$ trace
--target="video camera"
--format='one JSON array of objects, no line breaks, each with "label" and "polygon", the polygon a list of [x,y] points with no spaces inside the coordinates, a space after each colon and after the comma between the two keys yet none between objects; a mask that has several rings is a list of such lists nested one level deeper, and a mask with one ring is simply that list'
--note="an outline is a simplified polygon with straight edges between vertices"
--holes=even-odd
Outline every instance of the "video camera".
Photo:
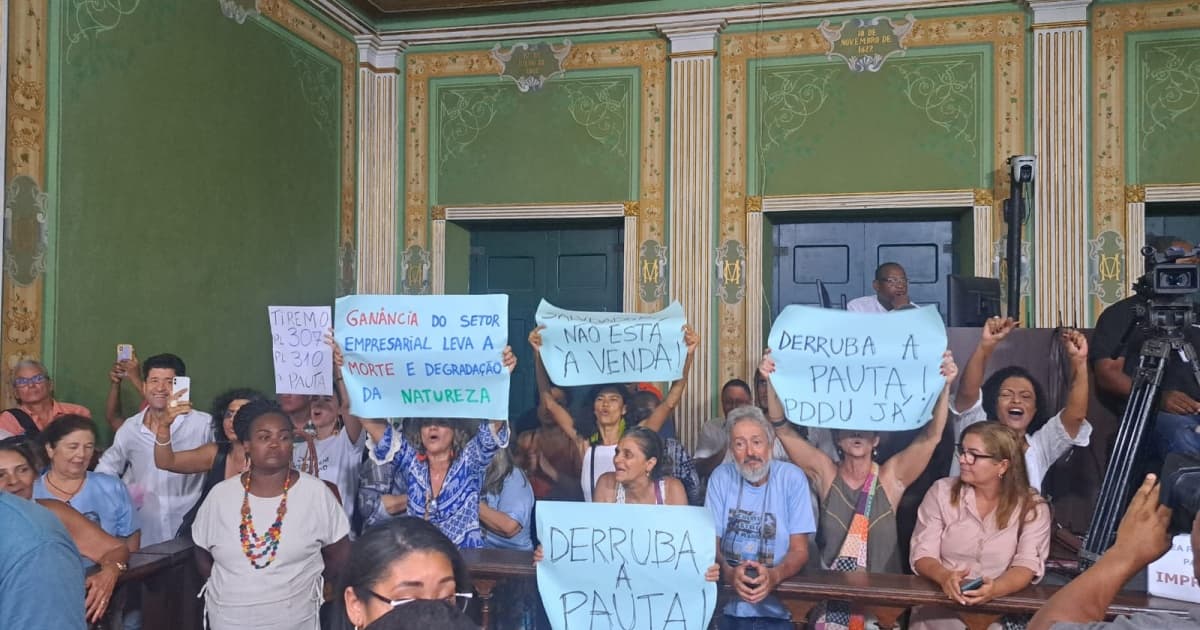
[{"label": "video camera", "polygon": [[1172,510],[1170,529],[1172,535],[1191,532],[1197,513],[1200,509],[1200,458],[1171,452],[1167,457],[1162,470],[1160,489],[1160,502]]},{"label": "video camera", "polygon": [[1182,259],[1200,257],[1200,247],[1189,251],[1182,248],[1172,247],[1161,253],[1150,247],[1144,247],[1141,252],[1145,260],[1146,273],[1135,283],[1133,289],[1138,295],[1147,299],[1148,305],[1139,305],[1136,313],[1138,321],[1148,328],[1167,329],[1184,329],[1196,323],[1198,307],[1191,296],[1200,290],[1200,263],[1179,263]]}]

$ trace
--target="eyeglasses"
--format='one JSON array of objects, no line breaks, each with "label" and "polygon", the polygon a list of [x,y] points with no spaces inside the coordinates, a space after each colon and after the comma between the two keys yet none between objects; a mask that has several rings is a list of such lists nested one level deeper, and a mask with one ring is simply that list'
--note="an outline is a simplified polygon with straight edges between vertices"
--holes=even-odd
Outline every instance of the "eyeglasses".
[{"label": "eyeglasses", "polygon": [[14,379],[14,387],[30,387],[35,385],[39,385],[46,382],[47,378],[44,374],[41,374],[26,378],[21,377]]},{"label": "eyeglasses", "polygon": [[994,455],[976,452],[965,449],[962,444],[957,444],[956,449],[957,454],[966,464],[975,464],[978,459],[987,459],[1000,460],[1004,459]]},{"label": "eyeglasses", "polygon": [[888,286],[899,287],[907,286],[909,282],[906,278],[890,277],[879,282]]},{"label": "eyeglasses", "polygon": [[[442,600],[448,605],[452,606],[460,611],[465,611],[473,597],[473,593],[455,593],[452,597]],[[370,595],[394,608],[419,600],[416,598],[412,598],[397,600],[392,600],[381,595],[371,590],[367,590]]]}]

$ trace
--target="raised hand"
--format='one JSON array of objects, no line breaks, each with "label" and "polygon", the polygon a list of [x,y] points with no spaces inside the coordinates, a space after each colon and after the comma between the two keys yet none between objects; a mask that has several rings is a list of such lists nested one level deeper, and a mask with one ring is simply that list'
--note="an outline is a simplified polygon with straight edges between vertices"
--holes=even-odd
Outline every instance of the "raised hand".
[{"label": "raised hand", "polygon": [[542,344],[542,338],[541,331],[546,327],[543,325],[539,325],[532,330],[528,336],[528,340],[533,349],[535,354],[539,354]]},{"label": "raised hand", "polygon": [[775,371],[776,367],[774,359],[770,356],[771,350],[768,348],[764,350],[764,354],[759,366],[759,373],[765,377],[763,378],[768,378]]},{"label": "raised hand", "polygon": [[1062,342],[1068,357],[1073,364],[1078,365],[1086,363],[1088,356],[1089,346],[1085,335],[1077,330],[1071,329],[1066,329],[1061,334]]},{"label": "raised hand", "polygon": [[699,336],[690,325],[685,324],[683,327],[684,334],[683,339],[689,355],[693,354],[699,343]]},{"label": "raised hand", "polygon": [[942,361],[940,367],[940,371],[948,385],[954,382],[958,374],[958,368],[955,362],[951,351],[947,349],[943,354]]},{"label": "raised hand", "polygon": [[506,345],[503,350],[502,355],[502,364],[507,369],[510,374],[514,371],[517,364],[517,359],[512,351],[511,346]]},{"label": "raised hand", "polygon": [[1006,318],[992,317],[987,321],[983,327],[980,341],[980,345],[990,348],[993,348],[1006,338],[1010,332],[1018,327],[1019,323],[1011,317]]}]

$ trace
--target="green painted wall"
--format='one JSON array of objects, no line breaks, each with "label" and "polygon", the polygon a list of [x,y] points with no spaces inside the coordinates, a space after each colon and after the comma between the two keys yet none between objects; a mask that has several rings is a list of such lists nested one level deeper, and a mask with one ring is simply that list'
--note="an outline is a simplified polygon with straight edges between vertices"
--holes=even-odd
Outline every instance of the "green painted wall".
[{"label": "green painted wall", "polygon": [[990,46],[965,46],[935,50],[911,50],[906,57],[889,59],[879,72],[853,72],[841,61],[828,62],[824,56],[752,62],[749,145],[751,149],[749,188],[756,194],[778,195],[878,191],[959,189],[990,187],[993,156],[991,128],[992,100]]},{"label": "green painted wall", "polygon": [[1143,184],[1200,183],[1200,158],[1195,151],[1200,134],[1200,30],[1185,30],[1162,33],[1131,34],[1127,45],[1128,69],[1127,95],[1128,101],[1126,156],[1128,161],[1127,182]]},{"label": "green painted wall", "polygon": [[511,80],[488,77],[431,80],[430,161],[434,205],[464,205],[525,203],[620,201],[636,198],[636,162],[640,148],[639,123],[640,86],[636,69],[597,72],[581,71],[547,82],[541,90],[521,93]]},{"label": "green painted wall", "polygon": [[[272,387],[270,341],[265,310],[269,304],[330,304],[335,292],[339,203],[340,66],[263,19],[240,25],[222,16],[217,2],[159,0],[144,2],[109,29],[88,24],[64,2],[54,2],[53,48],[51,194],[57,227],[47,326],[59,397],[86,405],[101,417],[116,343],[133,342],[141,359],[169,350],[185,358],[194,381],[193,399],[206,410],[213,395],[230,386]],[[136,410],[136,402],[126,389],[126,408]]]}]

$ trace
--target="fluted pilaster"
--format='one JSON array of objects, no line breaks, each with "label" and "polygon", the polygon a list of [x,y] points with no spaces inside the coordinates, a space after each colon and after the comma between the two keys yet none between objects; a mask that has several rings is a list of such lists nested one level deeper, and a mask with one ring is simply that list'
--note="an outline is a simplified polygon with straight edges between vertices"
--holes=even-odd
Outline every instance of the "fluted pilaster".
[{"label": "fluted pilaster", "polygon": [[1034,0],[1030,2],[1034,17],[1034,151],[1038,159],[1038,172],[1033,212],[1034,236],[1034,325],[1055,327],[1060,321],[1075,322],[1086,320],[1088,240],[1087,132],[1086,103],[1088,63],[1087,46],[1087,10],[1090,0]]},{"label": "fluted pilaster", "polygon": [[400,172],[399,155],[399,127],[400,79],[398,69],[404,46],[393,44],[382,44],[370,36],[359,38],[359,77],[358,96],[359,110],[358,147],[358,164],[357,289],[359,293],[393,294],[397,292],[398,238],[398,214],[397,205]]},{"label": "fluted pilaster", "polygon": [[715,39],[724,22],[708,22],[664,27],[659,30],[670,40],[671,77],[670,96],[671,116],[670,175],[670,297],[681,301],[689,323],[704,337],[694,360],[690,386],[675,415],[677,429],[684,442],[694,447],[701,426],[713,413],[713,346],[716,338],[713,311],[715,267],[714,217]]}]

